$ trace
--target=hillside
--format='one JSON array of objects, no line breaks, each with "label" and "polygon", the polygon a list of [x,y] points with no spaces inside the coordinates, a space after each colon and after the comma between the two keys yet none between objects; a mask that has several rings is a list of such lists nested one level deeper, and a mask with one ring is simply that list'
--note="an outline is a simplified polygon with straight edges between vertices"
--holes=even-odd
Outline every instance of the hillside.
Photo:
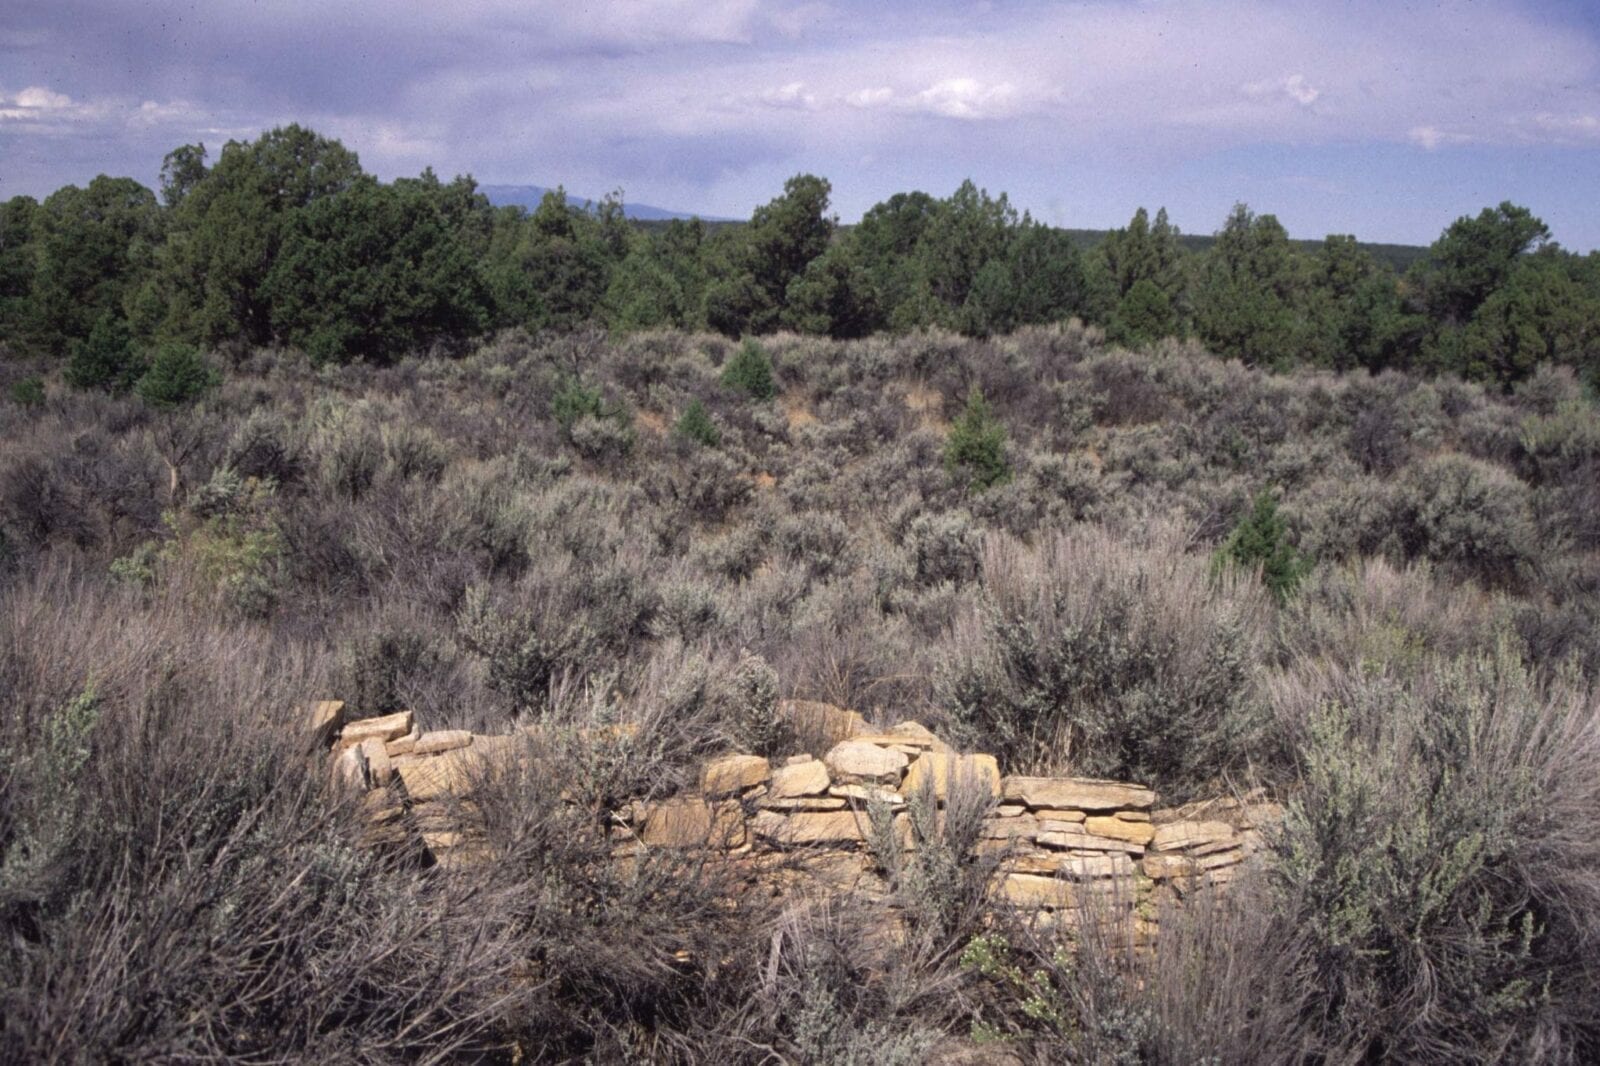
[{"label": "hillside", "polygon": [[[133,393],[70,386],[57,364],[0,364],[0,924],[0,1060],[887,1062],[1591,1062],[1600,1052],[1596,814],[1600,813],[1600,418],[1570,369],[1540,365],[1511,391],[1450,377],[1251,368],[1181,341],[1125,350],[1096,328],[1067,323],[977,339],[937,330],[843,342],[786,333],[737,343],[709,333],[501,332],[451,354],[319,367],[293,351],[240,344],[197,365],[166,348]],[[612,835],[705,786],[707,762],[735,753],[762,774],[832,752],[788,716],[795,699],[855,712],[879,743],[866,770],[824,760],[828,785],[932,744],[875,733],[913,720],[958,750],[994,754],[997,776],[1124,781],[1115,804],[1056,799],[1025,783],[982,797],[971,825],[1027,824],[1050,839],[1013,861],[1056,862],[1079,815],[1111,833],[1195,800],[1264,796],[1284,819],[1250,840],[1257,866],[1206,905],[1164,905],[1121,863],[1159,940],[1120,940],[1095,919],[1047,922],[994,896],[983,849],[952,846],[962,819],[930,807],[916,833],[944,849],[872,873],[905,925],[885,925],[882,900],[739,893],[748,870],[666,845],[616,855]],[[344,739],[429,740],[422,755],[514,743],[519,775],[431,810],[405,809],[429,848],[373,847],[365,829],[388,808],[342,789],[307,734],[308,705],[343,700]],[[1184,863],[1232,862],[1236,828],[1188,808]],[[435,862],[466,820],[494,848],[492,863]]]}]

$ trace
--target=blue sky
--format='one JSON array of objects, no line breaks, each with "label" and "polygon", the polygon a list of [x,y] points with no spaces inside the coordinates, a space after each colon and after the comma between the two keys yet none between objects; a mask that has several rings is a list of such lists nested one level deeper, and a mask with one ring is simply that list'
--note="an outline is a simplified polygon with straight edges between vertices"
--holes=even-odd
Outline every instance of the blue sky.
[{"label": "blue sky", "polygon": [[966,176],[1051,223],[1095,228],[1123,224],[1138,205],[1165,206],[1185,232],[1212,232],[1237,199],[1278,216],[1296,237],[1351,231],[1365,239],[1428,243],[1455,217],[1507,199],[1533,208],[1568,248],[1600,249],[1600,14],[1594,1],[1132,0],[831,3],[827,0],[598,0],[594,2],[339,0],[9,0],[0,19],[0,196],[35,195],[109,171],[153,183],[166,150],[198,139],[211,147],[295,120],[341,139],[378,175],[470,172],[484,183],[560,184],[592,196],[621,186],[629,200],[742,218],[801,170],[830,178],[837,212],[848,221],[891,193],[917,188],[944,196]]}]

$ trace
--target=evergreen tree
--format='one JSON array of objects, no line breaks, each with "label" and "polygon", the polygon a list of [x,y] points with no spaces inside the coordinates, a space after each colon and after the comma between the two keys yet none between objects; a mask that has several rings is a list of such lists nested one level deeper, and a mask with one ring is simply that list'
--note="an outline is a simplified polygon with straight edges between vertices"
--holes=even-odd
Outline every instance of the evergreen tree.
[{"label": "evergreen tree", "polygon": [[1004,427],[992,414],[980,389],[975,384],[969,393],[964,409],[951,425],[944,452],[945,466],[950,473],[966,482],[969,487],[981,491],[1008,481],[1012,473],[1005,453],[1007,435]]},{"label": "evergreen tree", "polygon": [[1262,582],[1280,603],[1290,597],[1310,568],[1310,561],[1299,554],[1289,542],[1286,527],[1270,491],[1263,491],[1255,497],[1251,510],[1237,525],[1219,551],[1218,563],[1229,563],[1250,570],[1259,569]]}]

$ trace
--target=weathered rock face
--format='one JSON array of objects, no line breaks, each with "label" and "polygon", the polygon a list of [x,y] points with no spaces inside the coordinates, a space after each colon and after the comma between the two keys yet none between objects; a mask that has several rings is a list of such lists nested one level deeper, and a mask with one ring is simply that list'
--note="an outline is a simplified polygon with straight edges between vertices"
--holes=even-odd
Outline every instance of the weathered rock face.
[{"label": "weathered rock face", "polygon": [[839,743],[826,754],[823,761],[833,780],[841,784],[877,784],[898,785],[909,762],[907,755],[896,749],[861,740],[852,740]]},{"label": "weathered rock face", "polygon": [[708,796],[733,794],[764,784],[772,774],[767,758],[751,755],[730,755],[710,761],[703,768],[701,778],[701,791]]},{"label": "weathered rock face", "polygon": [[[633,801],[611,815],[608,832],[618,862],[654,849],[712,849],[771,873],[764,883],[769,891],[850,892],[891,909],[899,905],[872,850],[874,810],[892,816],[888,844],[909,855],[917,846],[907,808],[923,796],[935,800],[931,820],[943,827],[952,790],[967,781],[994,801],[978,832],[976,854],[993,866],[992,903],[1035,912],[1034,920],[1071,927],[1085,920],[1086,909],[1129,923],[1137,943],[1147,943],[1157,927],[1149,916],[1198,892],[1225,887],[1280,823],[1283,809],[1256,792],[1160,810],[1149,787],[1099,779],[1002,776],[992,755],[957,753],[918,722],[870,731],[858,715],[821,704],[786,703],[790,720],[831,741],[822,759],[797,754],[774,765],[760,756],[729,753],[703,765],[696,790],[653,802]],[[333,752],[331,771],[345,786],[364,790],[365,839],[374,846],[420,846],[446,871],[494,860],[484,835],[476,787],[490,775],[513,766],[527,740],[518,735],[486,736],[459,730],[420,731],[409,712],[346,723],[338,701],[323,701],[306,713],[310,733]]]},{"label": "weathered rock face", "polygon": [[788,765],[774,771],[769,787],[768,802],[777,800],[824,796],[832,782],[826,765],[821,760],[809,759],[805,761]]},{"label": "weathered rock face", "polygon": [[1017,802],[1033,808],[1053,808],[1100,812],[1110,812],[1122,809],[1140,810],[1149,808],[1155,803],[1155,792],[1140,786],[1096,779],[1023,777],[1011,776],[1002,781],[1002,798],[1009,802]]}]

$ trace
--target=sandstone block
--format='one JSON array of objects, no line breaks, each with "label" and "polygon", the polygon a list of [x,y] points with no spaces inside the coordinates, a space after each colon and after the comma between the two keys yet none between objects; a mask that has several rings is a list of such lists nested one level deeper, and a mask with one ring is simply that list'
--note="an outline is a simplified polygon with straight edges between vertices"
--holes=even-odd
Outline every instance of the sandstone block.
[{"label": "sandstone block", "polygon": [[335,759],[332,766],[332,774],[336,782],[346,787],[365,790],[369,785],[366,757],[359,746],[352,746],[344,749]]},{"label": "sandstone block", "polygon": [[1122,851],[1141,855],[1144,850],[1143,846],[1126,840],[1098,836],[1082,832],[1078,833],[1058,832],[1040,832],[1035,838],[1037,844],[1044,847],[1085,851]]},{"label": "sandstone block", "polygon": [[710,761],[703,767],[701,777],[701,791],[707,795],[719,795],[737,792],[763,784],[771,777],[771,770],[767,759],[761,756],[736,754],[724,756]]},{"label": "sandstone block", "polygon": [[890,788],[858,784],[845,784],[831,786],[827,792],[830,796],[860,803],[882,802],[892,807],[899,807],[905,804],[905,797],[900,793]]},{"label": "sandstone block", "polygon": [[1156,828],[1147,822],[1126,821],[1118,817],[1089,816],[1083,825],[1089,834],[1128,841],[1142,846],[1148,844],[1156,834]]},{"label": "sandstone block", "polygon": [[1016,907],[1031,908],[1069,908],[1078,905],[1071,883],[1058,878],[1028,873],[1003,873],[998,880],[995,894],[998,900]]},{"label": "sandstone block", "polygon": [[994,816],[1002,818],[1018,817],[1027,813],[1028,809],[1025,805],[1019,804],[999,804],[994,811]]},{"label": "sandstone block", "polygon": [[437,730],[424,733],[414,742],[412,753],[420,755],[435,754],[451,751],[470,746],[474,740],[473,734],[465,730]]},{"label": "sandstone block", "polygon": [[338,748],[346,748],[354,746],[369,738],[375,738],[385,742],[399,738],[411,730],[413,721],[412,711],[403,711],[391,715],[354,721],[346,724],[339,735]]},{"label": "sandstone block", "polygon": [[1032,838],[1039,830],[1039,823],[1030,815],[1017,817],[994,818],[986,819],[980,831],[980,836],[985,839],[996,839],[1001,840],[1019,838]]},{"label": "sandstone block", "polygon": [[407,794],[413,801],[422,802],[448,795],[465,796],[473,791],[475,777],[496,768],[499,763],[485,757],[493,747],[482,752],[475,745],[425,757],[409,754],[392,760]]},{"label": "sandstone block", "polygon": [[941,802],[948,799],[952,781],[969,781],[976,786],[987,790],[992,797],[1000,798],[1000,776],[997,761],[993,755],[953,755],[929,751],[911,763],[901,787],[903,794],[910,795],[925,782],[930,783],[936,797]]},{"label": "sandstone block", "polygon": [[367,763],[368,775],[371,787],[380,788],[388,785],[392,779],[394,771],[383,742],[375,738],[369,738],[361,743],[359,747]]},{"label": "sandstone block", "polygon": [[[1112,878],[1132,878],[1136,869],[1133,860],[1125,853],[1088,856],[1067,856],[1061,860],[1060,872],[1067,877],[1083,880],[1094,880]],[[1128,892],[1131,897],[1133,889],[1130,884]]]},{"label": "sandstone block", "polygon": [[786,757],[784,766],[791,766],[812,761],[812,756],[808,754],[797,754]]},{"label": "sandstone block", "polygon": [[706,846],[735,847],[744,844],[744,824],[737,803],[709,804],[699,796],[673,798],[648,807],[640,832],[640,838],[646,845],[656,847],[689,848]]},{"label": "sandstone block", "polygon": [[848,740],[835,745],[827,754],[823,760],[832,778],[840,784],[880,784],[897,785],[910,760],[902,753],[857,740]]},{"label": "sandstone block", "polygon": [[1157,827],[1151,845],[1154,851],[1170,851],[1232,839],[1234,835],[1233,827],[1226,822],[1216,821],[1176,821]]},{"label": "sandstone block", "polygon": [[779,811],[833,811],[846,809],[848,805],[847,799],[825,796],[808,796],[792,798],[766,798],[759,803],[763,809]]},{"label": "sandstone block", "polygon": [[800,812],[787,816],[770,811],[759,811],[752,823],[751,827],[756,836],[778,845],[791,846],[818,844],[850,844],[864,842],[868,824],[866,813],[847,811],[834,812]]},{"label": "sandstone block", "polygon": [[386,753],[392,758],[412,753],[415,748],[417,738],[408,735],[393,741],[389,741],[386,745]]},{"label": "sandstone block", "polygon": [[344,724],[344,701],[326,700],[313,702],[308,715],[308,725],[316,743],[326,748]]},{"label": "sandstone block", "polygon": [[826,765],[821,760],[808,760],[779,768],[773,772],[768,796],[773,799],[789,799],[811,796],[820,796],[826,793],[831,783]]},{"label": "sandstone block", "polygon": [[1050,778],[1010,776],[1002,781],[1002,795],[1004,800],[1024,803],[1030,807],[1044,807],[1106,812],[1122,809],[1148,809],[1155,801],[1155,792],[1141,786],[1097,779],[1077,778]]},{"label": "sandstone block", "polygon": [[1053,821],[1083,823],[1087,817],[1084,811],[1047,808],[1040,808],[1033,812],[1041,821]]}]

